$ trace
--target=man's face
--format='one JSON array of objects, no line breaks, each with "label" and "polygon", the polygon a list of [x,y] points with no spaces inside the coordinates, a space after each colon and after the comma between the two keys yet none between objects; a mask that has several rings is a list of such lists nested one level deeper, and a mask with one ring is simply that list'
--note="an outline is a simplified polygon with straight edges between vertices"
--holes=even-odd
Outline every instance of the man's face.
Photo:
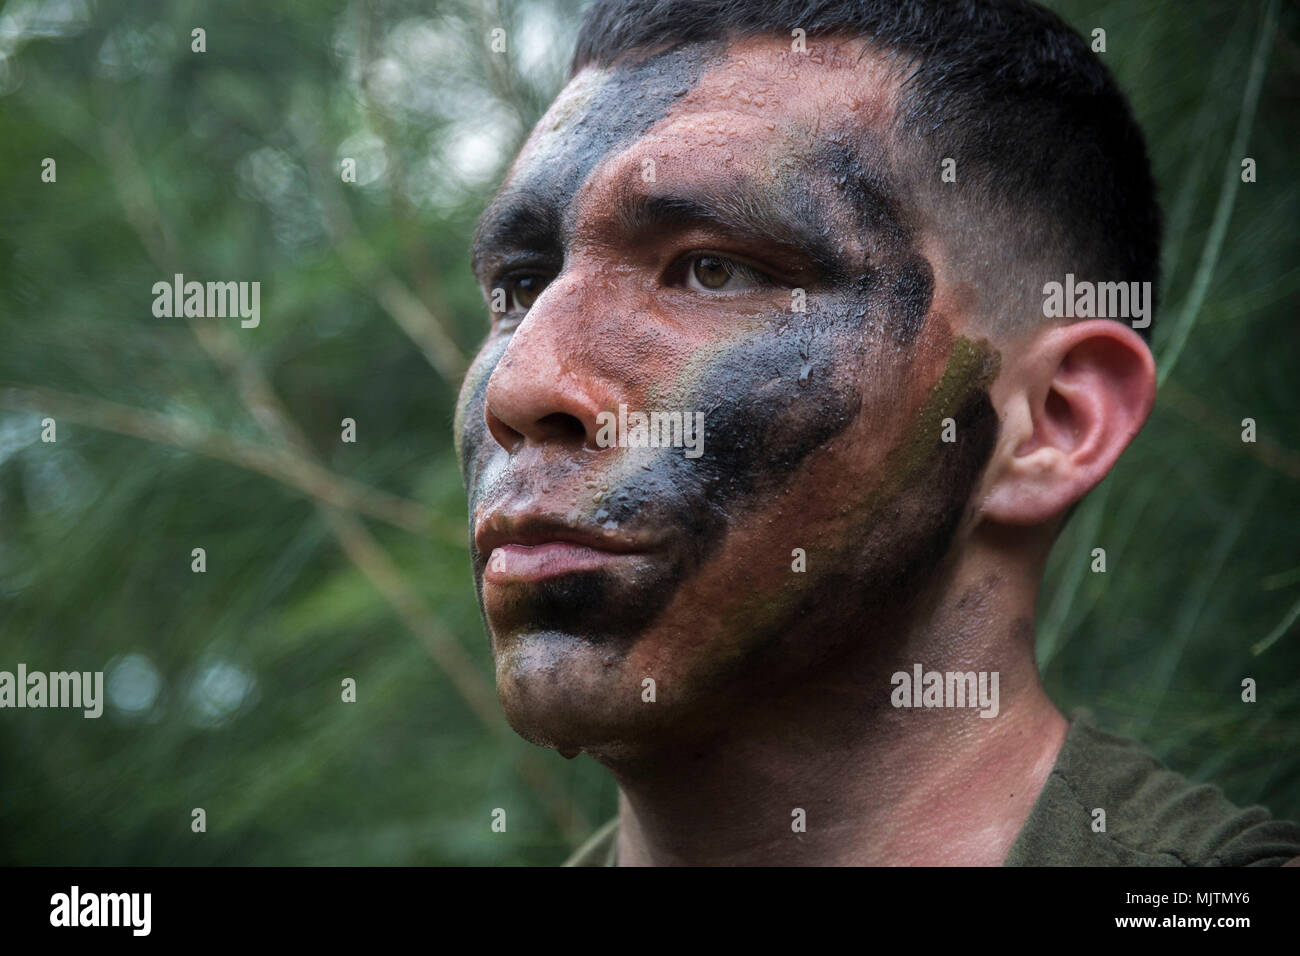
[{"label": "man's face", "polygon": [[[469,493],[473,568],[495,656],[499,693],[514,729],[538,744],[614,755],[706,733],[732,708],[751,707],[863,654],[889,658],[918,591],[935,582],[998,430],[987,391],[998,356],[964,328],[973,293],[947,285],[938,235],[898,183],[888,132],[896,96],[878,61],[852,42],[792,53],[785,41],[763,38],[723,46],[695,47],[576,76],[534,130],[480,226],[473,259],[485,290],[504,289],[504,305],[464,382],[457,413],[457,445]],[[683,447],[609,447],[599,434],[620,409],[704,414],[702,454]]]}]

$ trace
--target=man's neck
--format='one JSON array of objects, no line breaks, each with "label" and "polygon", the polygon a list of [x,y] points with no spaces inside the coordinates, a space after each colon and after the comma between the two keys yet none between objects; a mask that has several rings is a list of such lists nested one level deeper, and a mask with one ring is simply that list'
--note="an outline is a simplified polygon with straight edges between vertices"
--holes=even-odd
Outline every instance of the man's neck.
[{"label": "man's neck", "polygon": [[[908,628],[902,647],[855,663],[840,662],[787,698],[765,699],[741,713],[729,713],[721,731],[652,757],[608,763],[620,784],[619,862],[626,865],[999,865],[1005,859],[1049,775],[1065,737],[1068,723],[1042,691],[1033,651],[1033,595],[1022,582],[1038,575],[981,575],[972,569],[951,578],[932,614]],[[891,701],[891,673],[913,674],[916,663],[927,672],[998,672],[1000,699],[996,717],[981,717],[979,706],[896,707]]]}]

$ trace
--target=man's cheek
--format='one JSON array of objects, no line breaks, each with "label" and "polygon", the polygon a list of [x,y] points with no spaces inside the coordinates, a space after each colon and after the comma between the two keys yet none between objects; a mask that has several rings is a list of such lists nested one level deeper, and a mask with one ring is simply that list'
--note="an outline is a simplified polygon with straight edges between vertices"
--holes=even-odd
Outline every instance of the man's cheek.
[{"label": "man's cheek", "polygon": [[490,342],[484,346],[467,372],[459,394],[453,425],[454,444],[463,479],[472,496],[479,455],[490,438],[487,431],[485,410],[486,392],[489,380],[503,353],[508,340],[504,338],[496,342]]},{"label": "man's cheek", "polygon": [[742,518],[761,497],[783,486],[804,458],[846,427],[859,407],[855,373],[857,349],[854,338],[822,325],[814,329],[796,326],[789,315],[775,313],[731,339],[698,351],[695,358],[669,373],[655,392],[690,420],[702,419],[703,431],[695,449],[663,449],[648,461],[643,457],[618,463],[616,485],[604,506],[613,521],[634,523],[648,514],[680,531],[698,559],[708,553],[731,524]]}]

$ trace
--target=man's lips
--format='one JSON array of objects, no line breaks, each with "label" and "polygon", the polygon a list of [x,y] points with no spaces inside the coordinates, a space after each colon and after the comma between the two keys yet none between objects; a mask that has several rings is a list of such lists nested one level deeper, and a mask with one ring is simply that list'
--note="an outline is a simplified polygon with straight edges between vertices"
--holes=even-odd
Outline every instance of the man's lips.
[{"label": "man's lips", "polygon": [[517,516],[494,513],[481,522],[475,534],[476,549],[487,558],[484,579],[486,583],[532,582],[559,575],[599,570],[636,558],[643,558],[655,546],[649,540],[630,534],[577,526],[540,516]]},{"label": "man's lips", "polygon": [[565,541],[551,541],[536,545],[505,544],[494,549],[489,556],[484,574],[484,582],[500,584],[511,582],[530,582],[564,574],[598,570],[620,560],[626,560],[630,554],[605,551]]}]

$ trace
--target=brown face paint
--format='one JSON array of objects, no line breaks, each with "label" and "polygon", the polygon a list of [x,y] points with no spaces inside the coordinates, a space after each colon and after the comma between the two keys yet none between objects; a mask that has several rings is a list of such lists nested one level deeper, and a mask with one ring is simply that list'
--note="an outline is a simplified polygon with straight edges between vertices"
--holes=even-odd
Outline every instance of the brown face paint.
[{"label": "brown face paint", "polygon": [[[771,201],[806,208],[820,231],[859,266],[807,290],[807,312],[758,311],[742,322],[720,310],[716,329],[691,325],[653,300],[641,306],[634,266],[594,267],[582,284],[605,282],[621,307],[608,312],[600,297],[574,347],[571,368],[618,383],[620,399],[705,412],[707,441],[705,457],[691,461],[674,448],[634,458],[618,448],[593,453],[559,443],[511,455],[488,436],[483,422],[489,385],[512,341],[508,333],[491,336],[469,374],[458,411],[459,443],[473,517],[509,500],[558,503],[584,525],[659,533],[661,549],[614,572],[583,572],[483,594],[484,555],[472,551],[475,575],[497,658],[498,681],[513,724],[530,739],[567,748],[602,746],[724,700],[727,677],[770,679],[842,650],[864,612],[896,615],[941,561],[997,433],[986,387],[997,365],[930,311],[935,278],[882,174],[828,124],[803,154],[772,163]],[[579,222],[579,188],[602,172],[601,161],[654,127],[654,111],[681,112],[718,97],[678,83],[703,71],[698,53],[669,61],[676,72],[661,81],[651,60],[612,75],[618,96],[592,90],[553,143],[531,144],[479,230],[484,260],[524,253],[560,272]],[[668,707],[636,710],[640,680],[657,675]],[[792,577],[787,556],[799,545],[818,555],[815,573]],[[961,442],[939,447],[936,413],[957,418]],[[532,323],[569,320],[561,311],[542,311]]]}]

